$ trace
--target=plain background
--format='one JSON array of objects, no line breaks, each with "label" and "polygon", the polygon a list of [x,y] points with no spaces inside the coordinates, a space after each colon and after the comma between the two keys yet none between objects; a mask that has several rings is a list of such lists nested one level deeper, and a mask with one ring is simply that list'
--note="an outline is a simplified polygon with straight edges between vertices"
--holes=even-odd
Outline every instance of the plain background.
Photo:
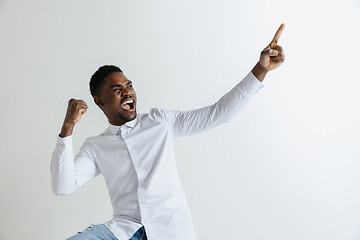
[{"label": "plain background", "polygon": [[82,1],[11,1],[1,0],[0,5],[0,100],[1,111],[0,160],[0,240],[28,239],[33,240],[64,239],[87,227],[91,223],[101,223],[111,219],[112,211],[105,183],[101,175],[71,195],[63,197],[54,195],[51,190],[50,159],[65,113],[68,100],[72,97],[85,100],[90,107],[74,131],[74,148],[76,153],[86,137],[100,134],[108,125],[107,120],[90,96],[88,84],[91,75],[102,65],[111,64],[118,65],[133,82],[138,96],[138,112],[147,112],[151,107],[185,110],[212,104],[228,91],[249,72],[258,60],[260,52],[270,41],[281,22],[287,24],[279,43],[285,50],[286,62],[278,69],[270,73],[264,81],[264,87],[239,115],[230,122],[204,133],[176,140],[176,152],[179,172],[190,206],[199,240],[237,239],[258,240],[360,240],[360,116],[359,112],[360,92],[360,4],[359,0],[327,1],[247,0],[218,0]]}]

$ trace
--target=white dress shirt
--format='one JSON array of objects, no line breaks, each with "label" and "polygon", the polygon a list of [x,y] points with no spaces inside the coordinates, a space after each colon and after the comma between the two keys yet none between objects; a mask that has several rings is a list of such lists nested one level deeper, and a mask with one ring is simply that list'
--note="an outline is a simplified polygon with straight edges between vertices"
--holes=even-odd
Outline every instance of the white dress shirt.
[{"label": "white dress shirt", "polygon": [[174,138],[197,133],[214,127],[229,120],[240,111],[263,85],[254,75],[250,72],[243,80],[214,104],[203,108],[187,111],[171,111],[152,108],[149,113],[137,114],[136,118],[121,126],[110,125],[103,133],[97,136],[87,138],[74,159],[73,152],[72,136],[62,138],[58,136],[56,146],[51,159],[52,189],[58,195],[66,195],[72,193],[84,184],[101,173],[105,179],[111,199],[113,210],[113,218],[105,224],[119,240],[128,240],[140,227],[144,226],[149,240],[195,240],[196,236],[193,226],[191,216],[182,186],[180,182],[175,161]]}]

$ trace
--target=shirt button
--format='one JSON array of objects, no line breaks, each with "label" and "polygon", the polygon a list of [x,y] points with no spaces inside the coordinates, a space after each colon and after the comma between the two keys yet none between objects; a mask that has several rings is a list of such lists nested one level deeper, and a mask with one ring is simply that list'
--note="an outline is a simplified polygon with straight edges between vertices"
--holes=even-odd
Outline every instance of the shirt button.
[{"label": "shirt button", "polygon": [[140,168],[140,164],[137,164],[136,167],[138,170]]},{"label": "shirt button", "polygon": [[145,204],[145,201],[140,201],[140,204]]},{"label": "shirt button", "polygon": [[130,151],[132,148],[132,146],[130,145],[128,147]]}]

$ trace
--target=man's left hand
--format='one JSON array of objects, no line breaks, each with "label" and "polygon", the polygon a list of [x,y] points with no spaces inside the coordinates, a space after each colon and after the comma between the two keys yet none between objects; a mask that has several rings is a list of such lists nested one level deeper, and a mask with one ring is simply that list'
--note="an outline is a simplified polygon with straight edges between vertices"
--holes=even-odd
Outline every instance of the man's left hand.
[{"label": "man's left hand", "polygon": [[284,22],[279,28],[276,33],[273,39],[270,43],[261,53],[259,62],[256,64],[252,70],[252,72],[257,79],[261,82],[263,81],[268,71],[275,69],[281,65],[285,60],[285,56],[283,50],[283,48],[277,44],[281,35],[282,32],[285,26]]},{"label": "man's left hand", "polygon": [[268,71],[275,69],[281,65],[285,60],[285,56],[282,47],[278,45],[278,42],[282,32],[285,27],[285,26],[284,22],[279,28],[276,33],[273,39],[270,43],[261,53],[260,59],[259,62],[261,65],[263,67]]}]

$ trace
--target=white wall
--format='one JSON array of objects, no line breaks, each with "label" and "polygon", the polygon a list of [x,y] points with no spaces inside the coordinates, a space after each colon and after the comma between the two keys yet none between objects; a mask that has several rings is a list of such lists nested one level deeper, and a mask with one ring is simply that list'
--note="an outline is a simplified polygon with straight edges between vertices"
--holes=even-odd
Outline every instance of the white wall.
[{"label": "white wall", "polygon": [[360,0],[320,1],[253,0],[249,1],[225,0],[79,1],[4,1],[0,2],[0,103],[1,111],[0,160],[0,240],[32,239],[37,240],[64,239],[83,229],[90,223],[101,223],[110,219],[112,212],[107,190],[102,177],[98,177],[70,196],[62,197],[53,195],[50,185],[50,158],[64,117],[68,99],[72,97],[84,99],[89,105],[88,111],[76,128],[74,135],[76,152],[85,138],[102,132],[107,126],[107,120],[92,101],[88,87],[89,78],[102,64],[117,64],[133,82],[138,95],[140,113],[154,107],[185,110],[212,104],[247,74],[258,59],[260,51],[268,44],[281,22],[288,24],[280,41],[286,52],[286,62],[266,78],[263,88],[248,106],[231,122],[202,134],[177,140],[177,157],[179,170],[190,205],[199,240],[235,239],[258,240],[351,240],[360,238],[360,128],[359,124],[360,80],[359,75],[360,59]]}]

